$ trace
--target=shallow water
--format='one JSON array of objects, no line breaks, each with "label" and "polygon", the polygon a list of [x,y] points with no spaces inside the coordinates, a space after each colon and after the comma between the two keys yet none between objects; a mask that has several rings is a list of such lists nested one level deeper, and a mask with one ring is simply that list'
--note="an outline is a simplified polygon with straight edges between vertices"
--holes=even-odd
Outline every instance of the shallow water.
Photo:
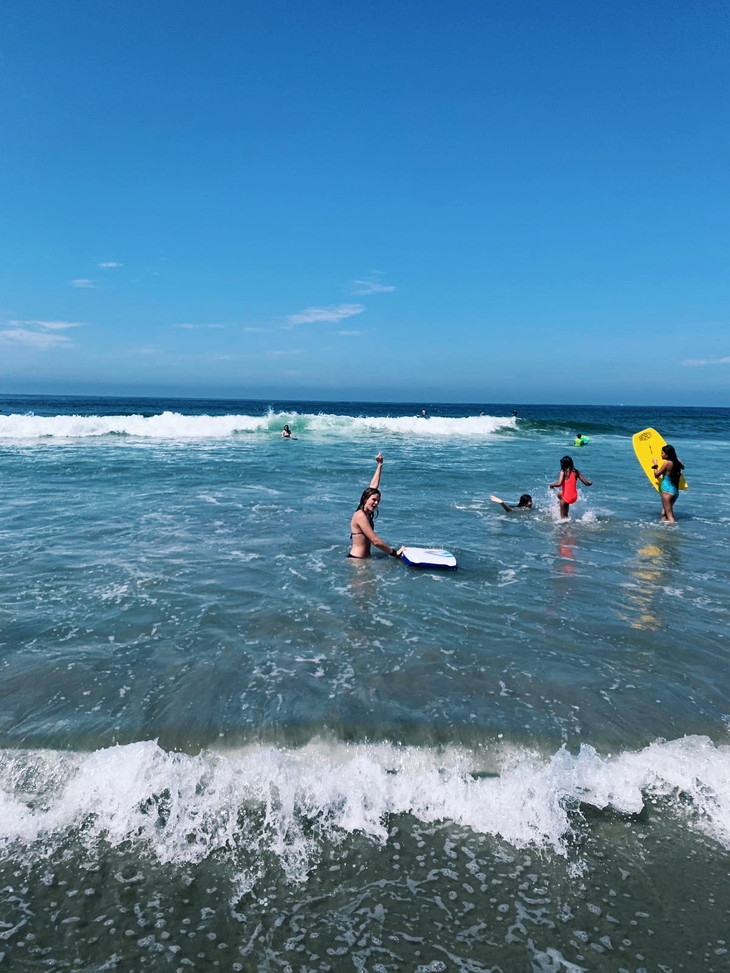
[{"label": "shallow water", "polygon": [[[714,476],[730,459],[729,410],[656,410],[562,407],[456,406],[414,405],[45,399],[0,400],[0,464],[5,497],[1,526],[0,747],[0,952],[13,968],[158,969],[373,970],[722,970],[727,962],[730,787],[726,542],[730,515],[730,484]],[[363,563],[346,560],[348,522],[381,448],[385,455],[379,532],[389,543],[447,547],[459,557],[458,572],[422,571],[378,555]],[[650,424],[662,431],[684,460],[690,489],[677,500],[677,526],[658,523],[659,499],[633,457],[630,434]],[[559,522],[551,483],[566,451],[591,480],[566,522]],[[492,492],[512,502],[525,491],[535,498],[532,513],[508,514],[487,499]],[[576,431],[591,436],[590,446],[572,450]],[[286,421],[298,440],[280,439]]]}]

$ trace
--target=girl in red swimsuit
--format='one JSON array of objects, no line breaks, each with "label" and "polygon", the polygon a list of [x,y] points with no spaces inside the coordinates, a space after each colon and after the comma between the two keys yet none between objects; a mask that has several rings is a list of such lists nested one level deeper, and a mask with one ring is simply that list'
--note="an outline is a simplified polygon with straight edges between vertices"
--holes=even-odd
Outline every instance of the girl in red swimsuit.
[{"label": "girl in red swimsuit", "polygon": [[560,460],[561,470],[557,481],[549,485],[550,489],[561,488],[558,496],[560,507],[560,515],[562,519],[569,519],[569,507],[578,499],[577,483],[579,479],[585,486],[591,486],[593,482],[586,479],[579,471],[574,468],[572,457],[565,456]]}]

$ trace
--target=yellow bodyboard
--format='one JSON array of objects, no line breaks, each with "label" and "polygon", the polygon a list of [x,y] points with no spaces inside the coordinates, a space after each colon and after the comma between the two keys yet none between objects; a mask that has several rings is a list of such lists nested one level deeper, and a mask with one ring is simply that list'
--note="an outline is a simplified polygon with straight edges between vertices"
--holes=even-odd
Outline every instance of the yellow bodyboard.
[{"label": "yellow bodyboard", "polygon": [[[654,428],[648,428],[633,435],[632,440],[635,453],[642,468],[655,489],[659,491],[659,481],[655,478],[652,464],[656,463],[661,467],[661,449],[667,444],[664,439]],[[683,475],[680,475],[679,490],[687,489],[688,485]]]}]

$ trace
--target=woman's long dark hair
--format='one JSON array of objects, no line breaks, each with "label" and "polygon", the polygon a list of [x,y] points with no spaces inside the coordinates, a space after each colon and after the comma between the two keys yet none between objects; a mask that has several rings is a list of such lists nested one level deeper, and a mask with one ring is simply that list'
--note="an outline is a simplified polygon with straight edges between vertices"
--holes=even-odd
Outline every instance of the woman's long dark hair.
[{"label": "woman's long dark hair", "polygon": [[[357,510],[364,510],[365,503],[371,496],[376,495],[381,496],[381,491],[376,488],[368,487],[362,493]],[[372,514],[366,513],[371,522],[377,517],[378,513],[377,507]]]},{"label": "woman's long dark hair", "polygon": [[681,474],[684,468],[684,464],[678,459],[675,448],[671,445],[666,444],[662,449],[662,452],[665,453],[665,459],[673,463],[671,471],[667,474],[674,487],[678,488]]},{"label": "woman's long dark hair", "polygon": [[567,456],[562,457],[560,461],[561,471],[568,473],[574,470],[573,460],[571,456],[565,455]]}]

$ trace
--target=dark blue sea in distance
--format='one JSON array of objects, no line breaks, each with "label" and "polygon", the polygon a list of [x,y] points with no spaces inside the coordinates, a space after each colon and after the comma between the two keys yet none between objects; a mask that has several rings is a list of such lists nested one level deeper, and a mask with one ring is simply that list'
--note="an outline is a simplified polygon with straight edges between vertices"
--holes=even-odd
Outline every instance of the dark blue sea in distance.
[{"label": "dark blue sea in distance", "polygon": [[[501,404],[389,403],[0,396],[0,573],[0,970],[186,970],[529,973],[725,971],[730,964],[730,700],[727,665],[730,409]],[[448,548],[459,558],[457,572],[419,570],[378,552],[368,561],[347,560],[350,517],[374,471],[376,452],[385,454],[378,532],[388,543]],[[631,435],[649,425],[659,430],[682,458],[689,487],[676,502],[677,525],[659,522],[660,499],[634,458]],[[552,482],[566,452],[592,484],[560,522]],[[534,497],[531,513],[506,513],[489,495],[513,502],[524,492]],[[587,447],[572,447],[578,432],[591,438]],[[281,439],[284,422],[297,439]]]}]

